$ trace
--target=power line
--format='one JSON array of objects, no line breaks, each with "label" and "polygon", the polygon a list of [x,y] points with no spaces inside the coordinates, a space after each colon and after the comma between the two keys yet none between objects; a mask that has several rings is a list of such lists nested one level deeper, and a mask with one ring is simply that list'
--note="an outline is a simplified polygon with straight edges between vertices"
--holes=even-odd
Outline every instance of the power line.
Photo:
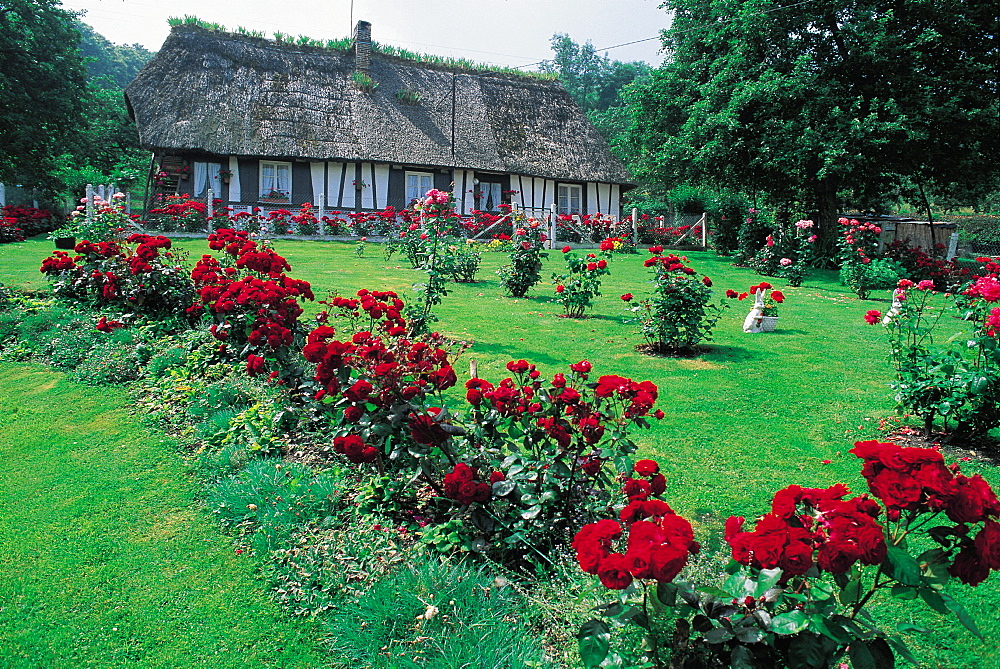
[{"label": "power line", "polygon": [[[804,0],[793,4],[782,6],[759,12],[753,16],[759,16],[815,2],[815,0]],[[605,51],[624,46],[660,39],[659,34],[657,36],[646,38],[602,48],[595,49],[595,52]],[[519,66],[514,66],[514,69],[524,68],[542,64],[550,61],[552,59],[546,59],[537,62]],[[698,26],[685,30],[675,31],[671,34],[677,35],[695,31],[702,26]],[[738,17],[732,17],[722,21],[722,23],[728,23]]]}]

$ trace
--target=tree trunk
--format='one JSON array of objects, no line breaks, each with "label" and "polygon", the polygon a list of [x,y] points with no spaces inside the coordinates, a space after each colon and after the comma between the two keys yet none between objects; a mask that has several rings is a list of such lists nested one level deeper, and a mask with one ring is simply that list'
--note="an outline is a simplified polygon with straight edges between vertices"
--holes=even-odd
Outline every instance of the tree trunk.
[{"label": "tree trunk", "polygon": [[826,177],[815,182],[813,190],[813,200],[815,204],[816,210],[812,215],[818,237],[815,248],[816,257],[819,263],[831,267],[838,252],[838,247],[837,243],[840,235],[840,227],[837,222],[839,215],[837,192],[839,180],[832,177]]}]

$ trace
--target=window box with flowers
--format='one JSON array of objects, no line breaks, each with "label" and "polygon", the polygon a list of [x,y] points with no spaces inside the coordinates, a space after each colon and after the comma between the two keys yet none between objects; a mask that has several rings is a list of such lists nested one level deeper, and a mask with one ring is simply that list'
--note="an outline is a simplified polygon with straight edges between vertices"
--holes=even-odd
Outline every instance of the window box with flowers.
[{"label": "window box with flowers", "polygon": [[222,183],[226,184],[230,183],[232,176],[232,171],[228,169],[219,169],[218,176]]},{"label": "window box with flowers", "polygon": [[265,203],[286,204],[291,202],[290,196],[292,181],[292,166],[290,162],[260,161],[260,181],[259,185],[260,201]]}]

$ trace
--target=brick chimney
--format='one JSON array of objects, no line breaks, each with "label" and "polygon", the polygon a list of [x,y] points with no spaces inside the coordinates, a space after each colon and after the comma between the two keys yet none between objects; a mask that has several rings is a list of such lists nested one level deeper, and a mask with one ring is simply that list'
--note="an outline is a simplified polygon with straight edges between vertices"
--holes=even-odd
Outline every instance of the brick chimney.
[{"label": "brick chimney", "polygon": [[359,20],[356,25],[353,37],[353,47],[355,55],[356,67],[359,70],[367,73],[371,65],[371,25],[368,21]]}]

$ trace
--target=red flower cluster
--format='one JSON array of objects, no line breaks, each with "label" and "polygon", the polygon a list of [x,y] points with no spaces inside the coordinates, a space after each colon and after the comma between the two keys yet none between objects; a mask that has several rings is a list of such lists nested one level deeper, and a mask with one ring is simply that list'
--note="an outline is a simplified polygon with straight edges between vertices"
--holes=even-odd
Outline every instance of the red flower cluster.
[{"label": "red flower cluster", "polygon": [[[358,299],[336,298],[329,303],[351,319],[357,319],[363,311],[369,317],[371,330],[386,332],[384,337],[367,330],[358,332],[348,341],[333,340],[336,330],[328,325],[321,325],[308,334],[303,354],[307,361],[317,364],[314,380],[323,387],[314,396],[318,400],[328,396],[335,400],[339,397],[350,403],[344,410],[347,422],[357,422],[367,409],[366,405],[373,404],[378,410],[423,399],[430,392],[446,390],[457,382],[457,377],[448,359],[447,351],[422,341],[411,341],[405,337],[406,323],[400,314],[404,304],[395,293],[388,291],[370,291],[363,289],[358,292]],[[440,427],[428,414],[414,414],[410,419],[411,435],[420,443],[432,444],[441,443],[448,437],[439,435]],[[351,377],[352,370],[358,377]]]},{"label": "red flower cluster", "polygon": [[[580,567],[585,572],[598,575],[603,585],[611,589],[625,589],[635,579],[653,579],[659,582],[670,582],[686,564],[689,555],[696,554],[700,549],[689,522],[677,514],[662,500],[635,500],[627,508],[631,511],[622,514],[622,523],[607,519],[583,527],[574,538],[573,544]],[[625,553],[612,552],[614,541],[622,537],[625,529],[629,530]],[[654,461],[639,461],[655,465]]]},{"label": "red flower cluster", "polygon": [[765,569],[782,568],[783,579],[804,574],[815,564],[821,569],[836,574],[845,573],[856,562],[872,565],[882,564],[887,550],[882,527],[875,521],[882,510],[877,503],[864,496],[844,500],[849,491],[844,485],[838,484],[826,489],[806,488],[794,485],[779,491],[773,498],[772,511],[760,518],[752,532],[743,531],[743,517],[729,517],[725,527],[725,537],[731,547],[733,559],[743,564]]},{"label": "red flower cluster", "polygon": [[[891,520],[898,519],[903,512],[944,512],[949,519],[957,524],[950,533],[958,538],[960,550],[949,570],[952,575],[973,586],[985,580],[991,570],[1000,570],[1000,502],[989,484],[978,474],[968,477],[960,473],[957,465],[945,466],[940,451],[928,448],[901,447],[895,444],[866,441],[857,443],[850,451],[865,461],[862,472],[872,493],[882,501]],[[971,540],[968,525],[982,522],[983,526],[975,538]]]},{"label": "red flower cluster", "polygon": [[101,316],[95,327],[98,331],[110,333],[117,329],[124,328],[125,324],[118,320],[114,320],[108,321],[106,316]]},{"label": "red flower cluster", "polygon": [[477,474],[475,470],[465,463],[459,462],[454,466],[453,471],[445,476],[443,482],[443,491],[445,496],[458,502],[463,505],[469,505],[475,502],[484,503],[490,499],[492,492],[490,483],[476,480]]},{"label": "red flower cluster", "polygon": [[61,273],[78,269],[77,262],[84,258],[81,256],[70,257],[67,251],[54,251],[50,257],[43,259],[40,269],[41,272],[50,275],[57,275]]},{"label": "red flower cluster", "polygon": [[[199,313],[206,304],[218,321],[212,331],[217,339],[224,340],[234,335],[242,338],[245,328],[233,327],[231,320],[239,317],[248,327],[246,339],[251,345],[275,350],[293,344],[294,338],[293,331],[302,312],[296,300],[314,299],[309,282],[287,277],[282,271],[290,268],[286,260],[271,249],[259,246],[249,239],[246,232],[223,229],[209,236],[209,246],[214,250],[222,250],[235,258],[235,267],[224,267],[213,257],[205,254],[190,274],[198,291],[200,303],[188,308],[188,314]],[[239,278],[240,269],[256,272]]]},{"label": "red flower cluster", "polygon": [[360,436],[354,434],[341,437],[336,437],[333,442],[333,450],[336,452],[346,456],[349,461],[356,464],[369,463],[375,461],[379,455],[378,449],[365,444],[363,440]]},{"label": "red flower cluster", "polygon": [[694,269],[686,265],[686,259],[670,254],[665,256],[661,256],[663,249],[661,246],[653,246],[648,249],[652,256],[644,261],[644,267],[661,266],[671,272],[676,272],[681,274],[692,275],[696,273]]}]

